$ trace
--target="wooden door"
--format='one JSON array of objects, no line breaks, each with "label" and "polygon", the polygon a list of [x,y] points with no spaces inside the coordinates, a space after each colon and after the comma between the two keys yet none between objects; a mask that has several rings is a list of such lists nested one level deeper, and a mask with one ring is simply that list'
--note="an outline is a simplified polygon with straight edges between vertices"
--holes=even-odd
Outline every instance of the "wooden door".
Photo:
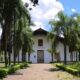
[{"label": "wooden door", "polygon": [[44,51],[42,50],[38,50],[37,53],[37,62],[40,63],[44,63]]}]

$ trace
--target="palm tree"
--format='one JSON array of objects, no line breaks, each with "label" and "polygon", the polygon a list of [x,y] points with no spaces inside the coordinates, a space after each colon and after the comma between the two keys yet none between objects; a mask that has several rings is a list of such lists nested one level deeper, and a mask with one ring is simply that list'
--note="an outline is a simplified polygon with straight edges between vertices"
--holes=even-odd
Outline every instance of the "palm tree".
[{"label": "palm tree", "polygon": [[52,58],[51,62],[53,62],[53,56],[56,52],[56,50],[52,48],[53,49],[48,49],[48,52],[51,53]]},{"label": "palm tree", "polygon": [[69,46],[71,55],[71,59],[73,62],[73,52],[76,51],[76,61],[77,59],[77,53],[79,50],[79,41],[80,35],[79,37],[80,32],[80,28],[78,27],[80,27],[79,22],[80,20],[78,15],[76,15],[76,19],[74,19],[74,16],[71,16],[69,22],[69,27],[68,25],[69,30],[68,34],[69,32]]},{"label": "palm tree", "polygon": [[[15,41],[15,27],[17,20],[18,20],[22,17],[27,19],[28,25],[31,23],[31,19],[28,11],[26,8],[26,6],[25,8],[21,0],[15,1],[17,0],[10,1],[12,0],[6,0],[4,3],[4,0],[2,4],[4,4],[2,7],[2,9],[0,13],[2,17],[2,19],[1,21],[0,22],[3,22],[2,20],[4,20],[4,22],[3,26],[2,27],[3,31],[2,36],[2,40],[1,41],[3,42],[1,42],[3,46],[5,53],[5,64],[7,67],[7,61],[6,63],[7,59],[7,54],[8,50],[7,52],[8,45],[8,41],[10,37],[11,32],[10,34],[11,30],[13,30],[13,25],[14,27],[14,43]],[[15,42],[14,44],[14,64],[15,62]],[[14,21],[14,26],[13,24]],[[23,24],[25,23],[24,21]]]},{"label": "palm tree", "polygon": [[68,20],[68,16],[66,15],[62,12],[61,12],[57,14],[59,15],[58,16],[59,20],[52,20],[50,24],[54,26],[54,30],[57,36],[58,35],[59,37],[59,34],[63,33],[64,39],[63,38],[64,50],[64,62],[66,65],[66,58],[67,60],[66,55],[66,46],[68,43],[67,44],[68,40],[68,34],[67,30]]},{"label": "palm tree", "polygon": [[[31,23],[31,18],[29,13],[25,6],[24,7],[21,0],[19,0],[19,1],[16,6],[17,10],[17,13],[15,9],[14,11],[14,65],[16,61],[15,62],[16,58],[16,53],[15,55],[16,52],[15,45],[16,47],[15,42],[16,40],[15,39],[16,33],[15,35],[16,31],[15,25],[17,20],[20,19],[22,23],[21,27],[24,27],[23,28],[30,25]],[[20,31],[21,33],[23,29],[21,28],[20,28],[21,29]],[[18,13],[18,15],[15,14]],[[25,26],[25,24],[26,24],[26,25]]]},{"label": "palm tree", "polygon": [[57,35],[56,36],[52,27],[52,31],[50,33],[49,32],[47,36],[48,40],[52,43],[51,45],[51,49],[48,49],[48,52],[51,53],[52,59],[52,63],[53,61],[53,56],[55,52],[56,54],[56,46],[58,42]]},{"label": "palm tree", "polygon": [[30,28],[28,27],[24,29],[22,35],[23,35],[23,39],[22,50],[22,61],[25,62],[26,60],[26,53],[29,53],[29,55],[32,50],[33,41],[32,38],[32,32]]},{"label": "palm tree", "polygon": [[78,53],[79,51],[79,62],[80,60],[80,39],[78,38],[76,46],[77,48]]},{"label": "palm tree", "polygon": [[75,44],[76,48],[76,49],[79,53],[79,57],[78,55],[79,59],[80,62],[80,15],[78,14],[77,13],[76,19],[76,23],[77,25],[75,27],[75,32],[77,35],[76,40],[77,38],[76,45]]}]

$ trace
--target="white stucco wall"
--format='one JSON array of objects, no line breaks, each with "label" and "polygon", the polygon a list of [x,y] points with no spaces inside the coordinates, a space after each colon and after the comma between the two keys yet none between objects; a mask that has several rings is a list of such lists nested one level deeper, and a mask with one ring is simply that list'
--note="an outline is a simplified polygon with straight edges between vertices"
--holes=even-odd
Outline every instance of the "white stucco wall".
[{"label": "white stucco wall", "polygon": [[[46,36],[34,36],[34,43],[33,48],[34,52],[32,53],[30,57],[30,61],[32,61],[32,63],[37,63],[37,50],[44,50],[44,62],[47,63],[51,62],[51,55],[48,51],[48,50],[50,47],[50,42],[48,41]],[[43,39],[43,46],[38,46],[38,41],[39,39]]]},{"label": "white stucco wall", "polygon": [[[50,52],[49,54],[48,49],[50,49],[51,45],[52,44],[48,41],[46,36],[35,36],[33,37],[34,39],[33,38],[34,42],[33,48],[34,52],[31,53],[30,57],[30,61],[33,63],[37,63],[37,50],[44,50],[44,63],[48,63],[51,62],[52,58]],[[59,42],[56,47],[56,49],[60,54],[60,61],[64,61],[64,45],[60,42]],[[70,61],[70,55],[68,45],[67,47],[67,51],[66,49],[67,53],[67,61]],[[43,46],[39,47],[41,46],[38,46],[38,41],[39,39],[43,39]],[[19,55],[20,59],[19,57],[20,61],[22,61],[22,50],[20,50]],[[73,57],[75,59],[72,59],[76,61],[76,52],[74,52]],[[57,58],[56,60],[55,55],[53,55],[53,61],[57,61]],[[26,53],[26,61],[28,61],[28,53]],[[11,57],[11,61],[13,61],[13,53],[11,54],[12,56]],[[16,58],[16,60],[17,60],[17,59]]]},{"label": "white stucco wall", "polygon": [[[50,52],[49,54],[48,49],[52,48],[51,47],[51,45],[50,41],[47,40],[47,36],[42,35],[40,36],[39,34],[38,36],[34,36],[33,38],[34,42],[33,48],[34,52],[31,53],[30,57],[30,61],[33,63],[37,63],[37,51],[40,50],[44,50],[44,63],[48,63],[51,62],[52,58]],[[59,42],[56,47],[56,49],[60,54],[60,61],[64,61],[64,45],[60,42]],[[69,48],[67,45],[67,51],[66,49],[67,53],[66,51],[67,55],[66,54],[67,57],[67,61],[70,61],[70,55]],[[43,46],[38,46],[38,41],[39,39],[43,39]],[[19,58],[21,62],[22,60],[22,50],[20,50],[20,52],[18,53],[20,53],[19,57],[21,58]],[[74,59],[72,60],[76,61],[76,52],[74,52],[73,57]],[[13,62],[13,57],[14,59],[13,54],[13,50],[11,56],[12,54],[11,59]],[[56,61],[55,55],[53,55],[53,61]],[[28,61],[28,56],[26,52],[26,61]],[[80,53],[78,53],[77,58],[79,54]],[[3,55],[3,57],[4,57],[4,56]],[[3,59],[3,61],[4,61],[4,60]]]},{"label": "white stucco wall", "polygon": [[[64,45],[60,42],[59,42],[56,47],[56,49],[59,53],[60,51],[60,57],[61,61],[64,61]],[[70,47],[66,46],[67,50],[66,48],[66,55],[67,53],[66,57],[67,61],[70,61],[70,55],[69,48]],[[57,61],[55,59],[54,57],[54,61]],[[75,55],[74,58],[75,60]]]},{"label": "white stucco wall", "polygon": [[64,59],[64,47],[62,43],[60,42],[59,42],[56,47],[56,49],[60,54],[60,60],[63,61]]}]

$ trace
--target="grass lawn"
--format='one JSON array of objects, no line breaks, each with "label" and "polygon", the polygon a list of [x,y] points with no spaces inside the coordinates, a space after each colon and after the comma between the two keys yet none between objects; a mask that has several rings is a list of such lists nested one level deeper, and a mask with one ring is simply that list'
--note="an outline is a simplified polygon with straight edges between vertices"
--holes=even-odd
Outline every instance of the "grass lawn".
[{"label": "grass lawn", "polygon": [[5,67],[5,63],[0,63],[0,68],[1,68]]},{"label": "grass lawn", "polygon": [[[0,63],[0,68],[5,68],[5,63]],[[13,65],[13,63],[10,64]],[[17,64],[17,63],[16,62],[16,64]]]},{"label": "grass lawn", "polygon": [[[0,63],[0,68],[5,68],[5,63]],[[13,63],[12,61],[11,65],[15,64]],[[18,64],[17,62],[16,64]],[[20,64],[20,63],[19,62],[19,64]]]}]

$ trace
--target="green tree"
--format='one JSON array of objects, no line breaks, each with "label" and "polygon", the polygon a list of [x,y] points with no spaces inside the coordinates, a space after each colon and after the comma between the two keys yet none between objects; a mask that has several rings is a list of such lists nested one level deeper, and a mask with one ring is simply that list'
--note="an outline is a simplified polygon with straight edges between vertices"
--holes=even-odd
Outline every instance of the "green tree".
[{"label": "green tree", "polygon": [[64,37],[63,36],[64,40],[63,38],[64,50],[64,62],[66,65],[66,58],[67,60],[66,56],[67,52],[66,54],[66,46],[68,43],[68,30],[67,32],[68,21],[69,19],[67,15],[66,16],[63,12],[59,12],[61,13],[57,13],[59,14],[57,15],[59,20],[54,20],[50,21],[50,23],[53,27],[54,25],[54,31],[57,37],[58,35],[59,37],[59,34],[63,33],[63,35]]},{"label": "green tree", "polygon": [[48,39],[51,43],[51,49],[48,49],[48,52],[51,53],[52,59],[52,63],[53,61],[53,56],[56,52],[56,46],[58,42],[58,39],[56,34],[55,36],[54,29],[52,27],[52,31],[48,33],[47,38],[48,36]]},{"label": "green tree", "polygon": [[[31,19],[28,11],[24,5],[23,4],[21,0],[12,0],[14,1],[8,0],[4,1],[4,0],[0,2],[1,6],[0,4],[1,9],[0,7],[1,11],[0,12],[0,23],[3,23],[3,25],[1,25],[3,31],[2,36],[2,40],[1,41],[2,47],[5,52],[4,56],[5,54],[5,64],[7,67],[7,53],[9,52],[10,53],[8,50],[8,46],[9,40],[12,40],[13,38],[14,43],[13,41],[14,55],[14,65],[15,63],[15,50],[16,52],[15,47],[15,38],[16,34],[15,36],[16,30],[16,23],[19,19],[23,18],[22,17],[27,19],[28,25],[31,23]],[[14,37],[10,38],[12,37],[10,37],[11,33]],[[22,21],[24,25],[25,22],[26,21]],[[14,34],[13,32],[14,30]]]},{"label": "green tree", "polygon": [[32,38],[32,33],[31,29],[27,27],[27,28],[24,29],[22,35],[23,35],[23,39],[22,50],[22,60],[23,62],[26,61],[26,53],[29,53],[29,55],[32,50],[33,41]]}]

